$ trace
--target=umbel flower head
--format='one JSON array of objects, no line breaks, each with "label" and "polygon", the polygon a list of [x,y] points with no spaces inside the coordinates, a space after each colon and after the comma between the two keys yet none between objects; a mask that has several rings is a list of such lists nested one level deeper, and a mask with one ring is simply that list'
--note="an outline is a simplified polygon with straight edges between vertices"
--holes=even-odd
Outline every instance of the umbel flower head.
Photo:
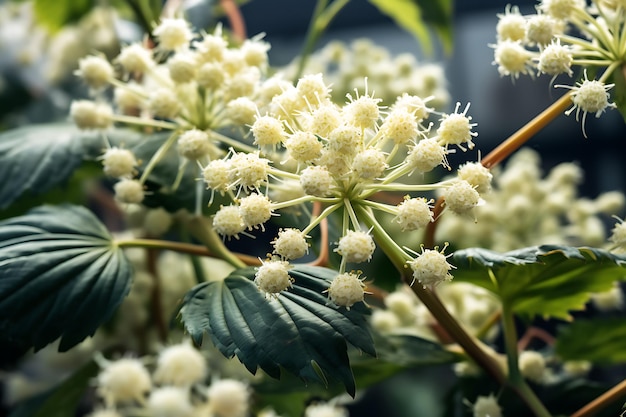
[{"label": "umbel flower head", "polygon": [[[620,69],[624,60],[624,43],[623,30],[626,14],[621,2],[573,0],[541,0],[537,6],[537,14],[522,15],[516,6],[507,6],[505,13],[498,15],[499,21],[497,27],[497,42],[494,46],[494,60],[500,74],[518,78],[521,74],[533,76],[541,74],[549,75],[553,81],[559,74],[574,75],[573,67],[578,66],[585,70],[583,78],[572,85],[557,85],[570,89],[573,107],[565,113],[570,115],[575,109],[577,121],[582,111],[583,134],[586,115],[590,112],[598,117],[608,108],[616,107],[610,101],[608,92],[614,84],[608,82],[615,71]],[[593,68],[596,79],[588,79],[587,68]]]}]

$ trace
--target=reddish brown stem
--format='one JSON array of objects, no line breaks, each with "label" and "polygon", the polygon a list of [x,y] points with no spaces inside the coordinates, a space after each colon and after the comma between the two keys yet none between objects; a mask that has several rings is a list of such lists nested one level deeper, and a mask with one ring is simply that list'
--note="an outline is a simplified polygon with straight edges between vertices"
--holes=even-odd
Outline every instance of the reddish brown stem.
[{"label": "reddish brown stem", "polygon": [[246,39],[247,37],[245,22],[242,14],[238,6],[234,0],[220,0],[220,4],[224,11],[229,21],[234,37],[240,42]]},{"label": "reddish brown stem", "polygon": [[598,414],[598,412],[610,404],[618,400],[622,400],[623,401],[626,396],[626,380],[624,380],[577,411],[569,417],[590,417]]},{"label": "reddish brown stem", "polygon": [[[329,254],[328,248],[329,244],[328,225],[327,219],[323,219],[320,224],[320,234],[321,232],[319,254],[317,258],[313,261],[309,263],[309,265],[316,266],[325,266],[328,264]],[[319,202],[314,202],[313,208],[312,218],[318,217],[322,210],[322,204]]]}]

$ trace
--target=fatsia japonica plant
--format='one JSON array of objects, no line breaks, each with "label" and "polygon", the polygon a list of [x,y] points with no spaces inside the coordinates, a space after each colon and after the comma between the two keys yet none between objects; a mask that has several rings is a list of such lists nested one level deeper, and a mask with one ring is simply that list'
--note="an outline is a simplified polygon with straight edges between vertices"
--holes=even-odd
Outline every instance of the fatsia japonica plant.
[{"label": "fatsia japonica plant", "polygon": [[[472,119],[470,103],[451,102],[440,65],[420,63],[409,54],[394,56],[370,40],[330,43],[316,53],[316,42],[348,1],[317,1],[301,54],[287,67],[272,66],[263,34],[248,37],[236,2],[220,1],[226,17],[207,28],[194,27],[178,2],[128,1],[119,13],[128,13],[146,33],[140,38],[77,58],[71,79],[86,92],[68,105],[70,124],[24,126],[0,133],[0,207],[6,211],[0,225],[0,339],[7,350],[24,354],[3,373],[4,403],[14,416],[168,417],[325,416],[369,415],[352,401],[367,400],[369,387],[388,383],[401,371],[421,368],[426,375],[447,371],[446,393],[435,408],[425,405],[419,413],[452,416],[570,416],[618,415],[626,397],[626,382],[593,379],[592,371],[624,363],[626,320],[614,312],[623,306],[620,284],[625,275],[626,224],[618,217],[626,201],[621,191],[608,192],[591,199],[578,195],[583,170],[566,160],[542,176],[540,154],[521,146],[557,116],[575,114],[584,143],[586,117],[614,109],[625,115],[626,4],[616,0],[542,0],[528,16],[509,4],[495,26],[494,63],[502,76],[549,76],[562,97],[493,150],[481,149],[478,123]],[[447,1],[370,1],[420,40],[424,51],[432,49],[431,29],[446,50],[451,48],[451,4]],[[63,1],[64,16],[51,17],[44,1],[28,4],[39,23],[57,29],[90,12],[89,8]],[[404,415],[401,403],[388,415]]]}]

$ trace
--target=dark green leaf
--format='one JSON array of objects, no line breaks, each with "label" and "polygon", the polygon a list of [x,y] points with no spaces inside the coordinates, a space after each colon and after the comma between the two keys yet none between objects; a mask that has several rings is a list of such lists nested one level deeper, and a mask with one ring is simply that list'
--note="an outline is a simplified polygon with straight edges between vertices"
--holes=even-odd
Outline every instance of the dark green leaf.
[{"label": "dark green leaf", "polygon": [[33,398],[19,405],[8,417],[66,417],[75,415],[79,403],[89,385],[89,381],[97,374],[99,367],[94,361],[90,361],[82,367],[76,372],[56,387]]},{"label": "dark green leaf", "polygon": [[0,185],[0,209],[4,209],[11,205],[14,201],[27,191],[34,193],[43,193],[68,180],[72,174],[82,163],[83,153],[83,147],[77,129],[67,125],[35,125],[7,131],[0,134],[0,177],[4,179]]},{"label": "dark green leaf", "polygon": [[111,316],[130,289],[132,273],[130,264],[120,249],[115,246],[107,230],[92,213],[82,207],[65,205],[61,206],[43,206],[30,211],[25,215],[0,222],[0,331],[6,338],[29,344],[37,350],[61,336],[60,350],[65,351],[95,332],[99,325]]},{"label": "dark green leaf", "polygon": [[586,360],[600,364],[614,364],[626,362],[626,320],[622,318],[603,318],[586,320],[580,319],[559,329],[555,349],[558,356],[564,360]]},{"label": "dark green leaf", "polygon": [[455,252],[452,263],[458,268],[454,274],[455,280],[470,282],[483,287],[498,295],[502,301],[516,313],[530,316],[539,315],[564,319],[570,319],[569,311],[583,309],[593,292],[600,292],[610,290],[615,280],[623,279],[626,272],[623,267],[625,260],[601,249],[543,245],[538,247],[532,247],[505,253],[499,253],[485,249],[473,248]]},{"label": "dark green leaf", "polygon": [[95,0],[57,0],[53,1],[47,0],[34,0],[34,10],[37,21],[51,31],[55,31],[70,23],[74,23],[87,14],[95,4]]},{"label": "dark green leaf", "polygon": [[181,315],[186,328],[196,343],[201,343],[204,331],[210,335],[214,344],[227,357],[236,356],[253,373],[259,367],[275,378],[279,377],[281,367],[305,380],[315,380],[326,383],[325,374],[341,381],[352,396],[355,392],[354,380],[349,364],[346,341],[374,357],[375,351],[366,321],[367,308],[360,303],[349,310],[328,305],[327,298],[323,293],[337,273],[326,268],[299,266],[290,270],[290,275],[295,280],[292,288],[281,293],[277,298],[268,299],[253,283],[255,268],[248,268],[234,271],[224,281],[202,283],[188,293],[184,300]]},{"label": "dark green leaf", "polygon": [[383,335],[375,334],[375,341],[378,357],[372,358],[361,356],[353,359],[352,366],[356,381],[363,387],[367,387],[384,380],[403,370],[417,367],[444,364],[456,362],[459,356],[443,348],[440,344],[411,335]]},{"label": "dark green leaf", "polygon": [[409,32],[416,37],[419,41],[426,54],[431,55],[433,52],[432,42],[427,25],[430,25],[438,34],[442,42],[445,51],[450,52],[452,48],[452,4],[451,0],[368,0],[374,5],[384,14],[388,15],[396,24]]}]

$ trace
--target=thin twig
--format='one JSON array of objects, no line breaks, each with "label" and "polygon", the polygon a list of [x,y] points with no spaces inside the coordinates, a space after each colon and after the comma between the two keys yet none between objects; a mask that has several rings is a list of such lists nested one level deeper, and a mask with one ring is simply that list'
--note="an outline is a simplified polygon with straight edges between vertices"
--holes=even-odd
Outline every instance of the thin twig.
[{"label": "thin twig", "polygon": [[247,38],[246,28],[245,21],[241,12],[238,6],[234,0],[220,0],[220,4],[224,11],[229,21],[233,34],[237,41],[241,42]]},{"label": "thin twig", "polygon": [[[325,266],[328,264],[329,256],[329,252],[328,248],[329,244],[328,223],[327,217],[321,221],[320,226],[320,235],[321,233],[320,242],[319,254],[316,259],[309,263],[309,265],[314,266]],[[313,207],[312,217],[314,218],[320,215],[322,208],[321,202],[314,202]]]}]

